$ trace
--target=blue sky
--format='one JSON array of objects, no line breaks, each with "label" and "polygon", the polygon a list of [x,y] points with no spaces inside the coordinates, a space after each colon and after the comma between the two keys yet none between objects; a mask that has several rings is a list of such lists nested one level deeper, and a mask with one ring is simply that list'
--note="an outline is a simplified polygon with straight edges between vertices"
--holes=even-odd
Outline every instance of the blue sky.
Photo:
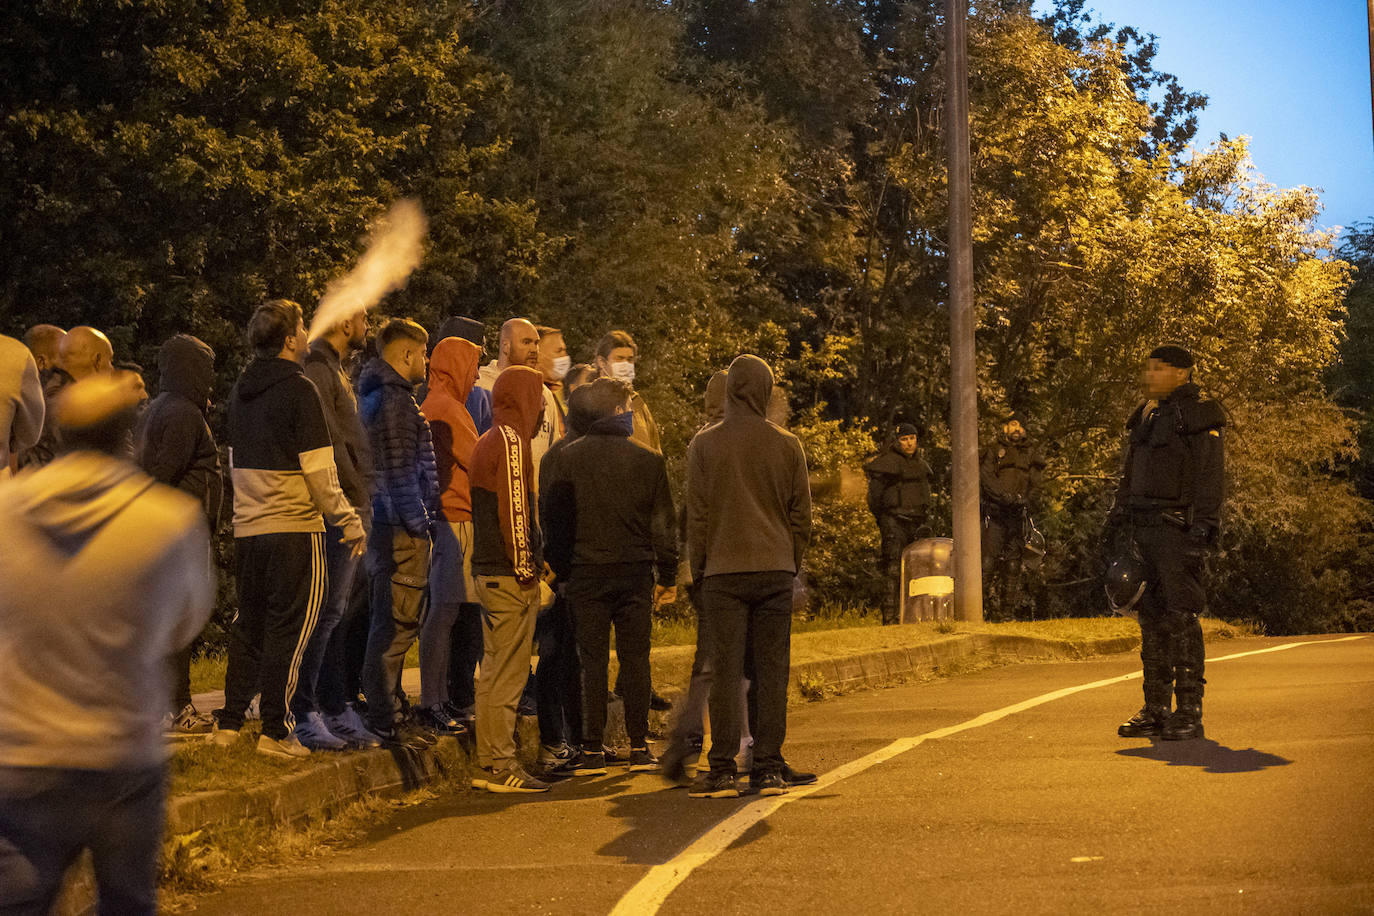
[{"label": "blue sky", "polygon": [[[1282,187],[1307,186],[1321,188],[1325,210],[1317,221],[1326,227],[1347,226],[1359,219],[1374,219],[1374,132],[1371,128],[1369,51],[1365,4],[1354,0],[1145,0],[1087,0],[1103,19],[1158,35],[1157,69],[1175,74],[1186,90],[1206,93],[1209,105],[1200,115],[1195,145],[1206,145],[1222,134],[1251,137],[1250,153],[1258,169],[1268,182]],[[1049,6],[1040,0],[1037,9]]]}]

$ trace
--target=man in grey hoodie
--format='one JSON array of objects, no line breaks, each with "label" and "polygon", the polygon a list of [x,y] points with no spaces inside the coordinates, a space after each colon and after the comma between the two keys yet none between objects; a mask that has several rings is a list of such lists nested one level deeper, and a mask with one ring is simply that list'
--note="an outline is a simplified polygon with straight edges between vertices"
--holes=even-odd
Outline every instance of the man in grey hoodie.
[{"label": "man in grey hoodie", "polygon": [[65,453],[44,467],[0,487],[0,705],[0,912],[47,913],[56,898],[64,871],[84,847],[91,849],[101,913],[154,914],[166,779],[166,752],[160,726],[169,700],[165,658],[190,643],[210,615],[214,591],[208,531],[202,509],[192,498],[158,483],[122,457],[140,393],[128,377],[107,375],[71,384],[53,406]]},{"label": "man in grey hoodie", "polygon": [[699,432],[688,447],[687,542],[693,583],[700,583],[703,611],[710,628],[714,672],[709,705],[712,728],[709,773],[700,775],[688,793],[693,797],[737,797],[735,759],[740,737],[739,681],[745,675],[754,682],[756,719],[751,787],[765,796],[786,792],[782,746],[785,739],[793,581],[800,570],[811,527],[811,505],[807,464],[798,438],[765,419],[774,380],[767,364],[756,356],[743,355],[733,360],[727,375],[724,420]]}]

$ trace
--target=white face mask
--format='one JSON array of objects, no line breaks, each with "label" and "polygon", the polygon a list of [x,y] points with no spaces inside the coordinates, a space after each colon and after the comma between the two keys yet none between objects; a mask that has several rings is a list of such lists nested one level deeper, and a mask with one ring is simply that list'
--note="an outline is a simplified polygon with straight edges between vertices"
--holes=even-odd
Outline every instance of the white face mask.
[{"label": "white face mask", "polygon": [[552,370],[554,378],[558,380],[564,379],[572,365],[572,360],[570,356],[564,356],[556,357],[552,362]]},{"label": "white face mask", "polygon": [[627,361],[614,362],[610,364],[611,376],[628,384],[633,383],[635,376],[635,363]]}]

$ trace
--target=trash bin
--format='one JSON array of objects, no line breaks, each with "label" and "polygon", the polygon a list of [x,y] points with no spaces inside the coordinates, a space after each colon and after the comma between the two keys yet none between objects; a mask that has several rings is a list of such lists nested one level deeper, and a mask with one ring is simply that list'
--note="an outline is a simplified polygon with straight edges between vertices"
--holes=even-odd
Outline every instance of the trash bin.
[{"label": "trash bin", "polygon": [[954,618],[954,567],[952,539],[936,537],[919,540],[909,545],[903,552],[901,560],[901,573],[902,595],[900,623]]}]

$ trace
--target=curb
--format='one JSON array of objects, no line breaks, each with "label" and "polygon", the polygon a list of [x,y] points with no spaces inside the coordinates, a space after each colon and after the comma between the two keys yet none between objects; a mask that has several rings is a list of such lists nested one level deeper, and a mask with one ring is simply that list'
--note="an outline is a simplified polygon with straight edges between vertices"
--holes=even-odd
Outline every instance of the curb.
[{"label": "curb", "polygon": [[947,638],[919,646],[887,650],[796,665],[791,667],[790,690],[794,696],[809,696],[823,690],[844,691],[866,687],[884,687],[896,681],[938,675],[950,668],[967,669],[966,661],[973,659],[988,660],[990,664],[1006,664],[1018,661],[1047,660],[1074,660],[1088,657],[1132,651],[1141,645],[1138,635],[1087,640],[1058,640],[1039,637],[996,634],[967,634]]},{"label": "curb", "polygon": [[[168,798],[165,837],[169,840],[202,831],[229,830],[251,827],[287,830],[330,819],[367,794],[394,797],[465,771],[466,758],[456,739],[444,739],[432,750],[381,749],[353,752],[302,772],[287,775],[253,788],[198,792]],[[790,668],[789,688],[792,700],[865,688],[885,687],[915,679],[1020,661],[1071,660],[1130,651],[1141,645],[1138,635],[1090,640],[1064,640],[1004,634],[965,634],[914,647],[891,649],[794,665]],[[83,916],[94,912],[94,883],[87,853],[69,875],[66,887],[54,912],[64,916]]]}]

